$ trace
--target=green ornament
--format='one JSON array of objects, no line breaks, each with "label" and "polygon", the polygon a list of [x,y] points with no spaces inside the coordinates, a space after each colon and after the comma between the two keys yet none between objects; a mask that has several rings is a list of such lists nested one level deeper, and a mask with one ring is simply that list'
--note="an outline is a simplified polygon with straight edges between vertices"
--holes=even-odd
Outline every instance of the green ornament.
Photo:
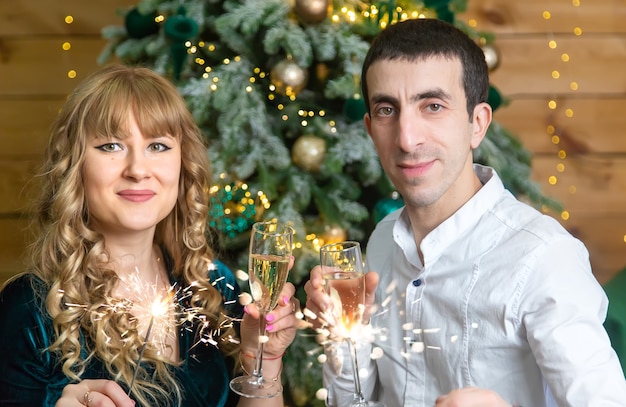
[{"label": "green ornament", "polygon": [[494,87],[495,86],[490,85],[487,103],[491,106],[492,110],[492,111],[496,111],[498,107],[502,104],[502,97],[498,90]]},{"label": "green ornament", "polygon": [[377,4],[378,11],[378,23],[380,23],[386,16],[388,24],[392,24],[393,20],[399,21],[400,17],[399,13],[397,9],[395,0],[384,0]]},{"label": "green ornament", "polygon": [[453,23],[455,19],[454,13],[450,11],[450,7],[451,0],[424,0],[424,7],[435,10],[438,19],[449,23]]},{"label": "green ornament", "polygon": [[450,3],[451,3],[451,0],[424,0],[424,6],[428,8],[436,9],[443,8],[448,8]]},{"label": "green ornament", "polygon": [[156,21],[157,13],[143,14],[135,7],[126,14],[125,19],[125,27],[129,37],[138,39],[146,37],[150,35],[155,34],[159,31],[159,25]]},{"label": "green ornament", "polygon": [[209,225],[225,235],[228,239],[234,239],[240,234],[248,230],[256,220],[258,212],[256,202],[250,199],[250,194],[241,182],[232,182],[221,186],[215,192],[211,194],[209,202]]},{"label": "green ornament", "polygon": [[350,122],[356,122],[362,120],[366,112],[367,112],[364,100],[359,94],[357,97],[350,98],[346,100],[344,104],[343,111],[344,115],[348,118]]},{"label": "green ornament", "polygon": [[401,196],[395,191],[390,197],[384,198],[379,201],[375,205],[373,209],[372,216],[375,223],[379,222],[385,217],[396,210],[404,206],[404,202]]},{"label": "green ornament", "polygon": [[164,24],[164,31],[167,37],[171,41],[170,50],[170,54],[172,59],[174,79],[179,80],[185,60],[188,56],[186,42],[196,37],[199,31],[198,23],[193,19],[185,16],[185,11],[184,7],[179,7],[178,14],[168,17]]}]

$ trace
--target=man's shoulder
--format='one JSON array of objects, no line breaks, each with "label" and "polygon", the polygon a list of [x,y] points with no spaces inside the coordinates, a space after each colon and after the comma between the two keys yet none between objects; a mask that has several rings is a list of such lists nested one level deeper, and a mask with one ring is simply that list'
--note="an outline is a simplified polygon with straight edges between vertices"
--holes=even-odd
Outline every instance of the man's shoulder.
[{"label": "man's shoulder", "polygon": [[513,197],[509,199],[503,199],[495,206],[491,212],[496,218],[514,233],[522,233],[531,235],[541,240],[550,240],[556,237],[573,237],[556,219],[549,215],[543,213],[531,206]]},{"label": "man's shoulder", "polygon": [[404,207],[401,207],[388,214],[381,220],[377,223],[372,233],[372,237],[379,234],[385,234],[391,233],[396,222],[402,214]]}]

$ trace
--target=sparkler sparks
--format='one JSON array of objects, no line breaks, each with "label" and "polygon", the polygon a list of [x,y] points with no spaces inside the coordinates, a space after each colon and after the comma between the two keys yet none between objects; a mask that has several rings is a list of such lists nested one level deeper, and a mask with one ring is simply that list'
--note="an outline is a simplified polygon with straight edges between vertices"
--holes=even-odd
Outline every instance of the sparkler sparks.
[{"label": "sparkler sparks", "polygon": [[[143,340],[138,350],[134,372],[128,388],[128,394],[130,395],[139,377],[144,353],[149,350],[154,354],[164,356],[176,349],[171,346],[177,339],[178,334],[192,335],[194,342],[189,350],[191,358],[195,356],[191,352],[198,345],[218,347],[218,341],[238,342],[237,337],[222,337],[223,331],[232,327],[237,320],[225,314],[217,325],[204,312],[202,308],[197,306],[198,294],[207,289],[196,281],[181,289],[177,283],[172,284],[162,281],[148,282],[141,279],[139,270],[135,269],[135,273],[121,277],[116,291],[107,296],[99,306],[94,309],[85,304],[79,304],[69,301],[64,304],[69,308],[79,308],[91,313],[95,320],[113,317],[117,319],[116,315],[128,315],[129,328],[117,338],[124,347],[135,346],[137,332]],[[236,288],[221,276],[210,282],[224,297],[223,305],[227,311],[232,303],[237,301]],[[207,270],[209,278],[216,268],[213,263],[209,263]],[[107,336],[105,341],[109,343],[116,339]],[[64,295],[63,290],[59,290],[60,297]]]},{"label": "sparkler sparks", "polygon": [[[316,357],[318,363],[326,365],[330,368],[326,371],[339,375],[343,370],[343,364],[347,362],[347,350],[344,346],[340,346],[342,338],[352,338],[356,343],[357,348],[367,343],[371,344],[370,359],[377,360],[384,357],[391,362],[404,368],[408,360],[426,352],[446,352],[446,346],[459,346],[460,336],[453,333],[446,339],[440,336],[450,334],[439,327],[428,327],[418,328],[411,322],[400,322],[406,318],[406,309],[416,304],[421,298],[416,299],[411,305],[405,305],[403,294],[395,296],[396,281],[392,281],[386,289],[378,305],[374,304],[369,311],[372,319],[393,318],[399,322],[399,328],[404,332],[403,343],[399,348],[390,342],[388,328],[377,329],[375,323],[353,328],[347,331],[341,329],[341,324],[337,319],[340,311],[328,310],[324,312],[316,313],[308,309],[302,310],[308,320],[315,323],[319,326],[316,330],[318,346],[325,350],[325,354]],[[317,398],[326,396],[327,390],[321,387],[316,394]],[[359,371],[360,377],[365,377],[371,373],[362,367]],[[333,307],[341,306],[341,301],[335,301],[330,297]],[[476,322],[472,322],[471,329],[476,329],[480,325]]]},{"label": "sparkler sparks", "polygon": [[140,364],[153,327],[154,325],[155,319],[165,318],[172,303],[172,299],[175,297],[175,292],[171,286],[164,298],[157,297],[152,304],[151,309],[151,317],[145,336],[144,342],[140,350],[135,370],[129,386],[128,395],[131,395],[132,388],[136,379]]}]

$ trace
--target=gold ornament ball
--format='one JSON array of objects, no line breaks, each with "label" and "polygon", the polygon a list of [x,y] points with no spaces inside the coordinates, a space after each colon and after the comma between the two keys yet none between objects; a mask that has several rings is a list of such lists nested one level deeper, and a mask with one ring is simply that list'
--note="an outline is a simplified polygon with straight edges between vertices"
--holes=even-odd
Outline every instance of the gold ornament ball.
[{"label": "gold ornament ball", "polygon": [[294,11],[299,20],[306,24],[318,24],[324,21],[330,13],[332,5],[329,0],[295,0]]},{"label": "gold ornament ball", "polygon": [[315,71],[317,79],[321,82],[326,82],[330,73],[330,69],[328,65],[324,63],[320,63],[315,66]]},{"label": "gold ornament ball", "polygon": [[272,69],[270,73],[270,78],[271,82],[275,87],[276,92],[287,96],[296,95],[306,86],[308,78],[308,72],[290,59],[285,59],[276,64]]},{"label": "gold ornament ball", "polygon": [[331,225],[325,227],[324,234],[323,232],[322,239],[324,240],[324,244],[337,243],[347,240],[347,231],[342,228],[336,225],[329,226]]},{"label": "gold ornament ball", "polygon": [[486,63],[488,68],[490,72],[495,71],[498,67],[500,63],[500,54],[498,49],[494,45],[490,44],[486,44],[481,46],[482,49],[485,56]]},{"label": "gold ornament ball", "polygon": [[326,150],[326,143],[324,139],[314,135],[303,135],[296,140],[292,148],[292,160],[297,166],[307,171],[317,171],[319,168],[324,158]]}]

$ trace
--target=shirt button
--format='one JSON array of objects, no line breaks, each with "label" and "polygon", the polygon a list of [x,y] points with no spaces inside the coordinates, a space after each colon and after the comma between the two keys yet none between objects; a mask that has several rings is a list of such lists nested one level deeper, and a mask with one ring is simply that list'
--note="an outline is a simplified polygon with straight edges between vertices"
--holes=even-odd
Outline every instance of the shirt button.
[{"label": "shirt button", "polygon": [[421,279],[417,279],[412,282],[412,283],[415,287],[419,287],[422,283]]}]

